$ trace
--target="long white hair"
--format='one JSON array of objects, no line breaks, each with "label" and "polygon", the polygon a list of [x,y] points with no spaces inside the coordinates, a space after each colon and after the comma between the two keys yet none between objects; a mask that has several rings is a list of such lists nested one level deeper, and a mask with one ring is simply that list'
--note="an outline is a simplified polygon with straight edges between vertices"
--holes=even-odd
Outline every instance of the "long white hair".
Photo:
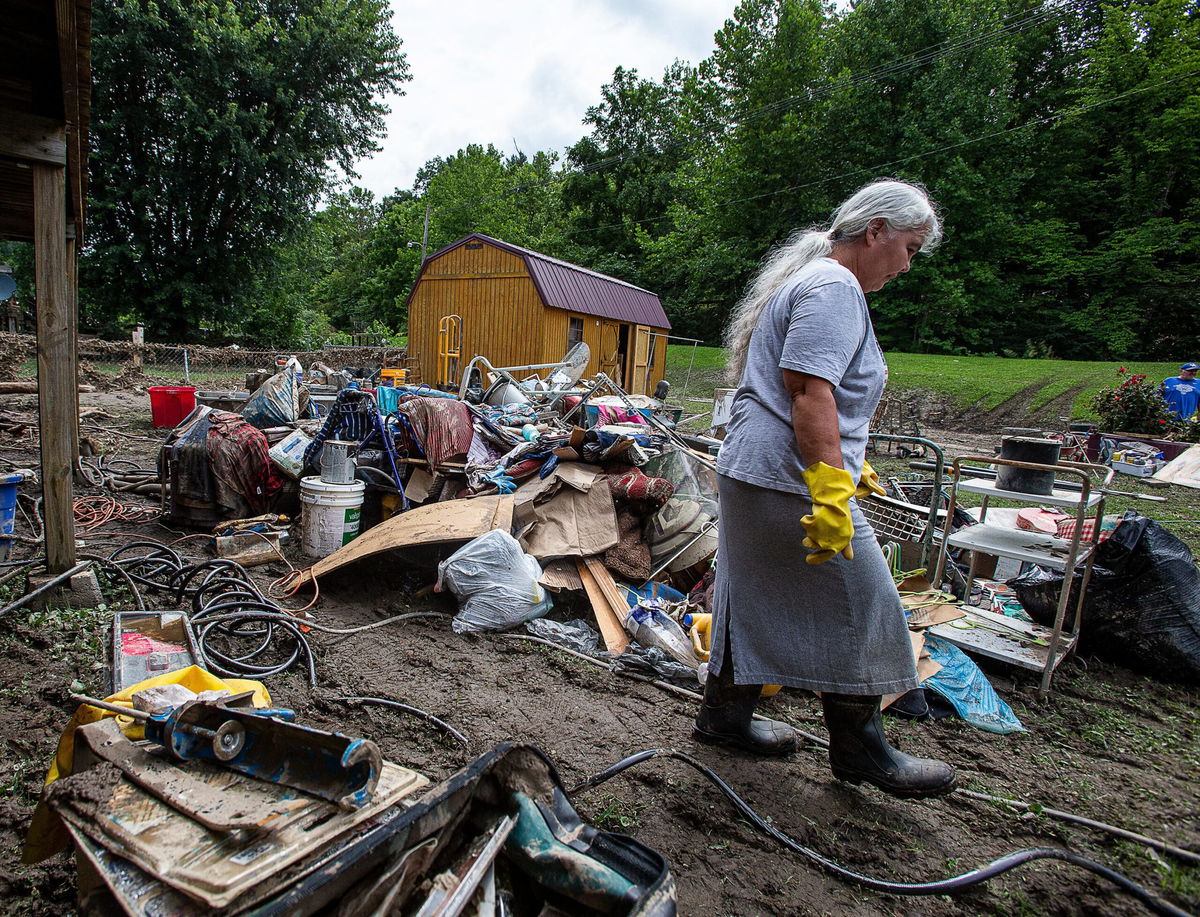
[{"label": "long white hair", "polygon": [[793,233],[786,242],[769,251],[734,311],[725,338],[728,355],[726,372],[731,382],[737,385],[744,369],[751,336],[767,304],[780,287],[796,272],[813,260],[830,254],[836,244],[852,241],[864,234],[872,220],[883,219],[891,232],[927,228],[920,250],[929,252],[941,241],[942,232],[939,214],[922,185],[886,179],[872,182],[859,189],[836,210],[828,230],[818,227]]}]

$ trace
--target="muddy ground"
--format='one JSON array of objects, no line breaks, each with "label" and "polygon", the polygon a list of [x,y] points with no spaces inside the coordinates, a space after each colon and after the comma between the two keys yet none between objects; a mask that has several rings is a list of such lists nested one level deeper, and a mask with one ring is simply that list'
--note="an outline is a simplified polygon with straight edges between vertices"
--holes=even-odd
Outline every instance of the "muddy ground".
[{"label": "muddy ground", "polygon": [[[776,827],[851,870],[895,882],[922,882],[964,872],[1021,847],[1063,846],[1118,870],[1187,911],[1200,909],[1200,868],[1100,831],[1051,819],[1038,806],[1067,811],[1200,852],[1200,728],[1196,688],[1158,683],[1096,659],[1074,658],[1061,666],[1050,698],[1038,702],[1033,674],[997,666],[986,669],[994,687],[1012,706],[1029,731],[1008,736],[985,734],[956,719],[917,723],[889,720],[889,734],[905,750],[952,761],[965,788],[1036,804],[1031,814],[958,795],[935,801],[906,802],[832,780],[821,748],[809,745],[784,760],[763,761],[694,743],[689,735],[694,703],[644,683],[621,678],[550,648],[494,635],[454,635],[446,618],[425,618],[350,636],[310,635],[317,654],[318,688],[312,691],[298,671],[267,680],[275,702],[298,709],[301,722],[373,738],[391,759],[440,780],[499,742],[532,742],[553,759],[568,786],[641,749],[672,746],[705,762]],[[1146,909],[1107,882],[1067,863],[1040,860],[959,895],[909,898],[870,891],[836,878],[757,832],[696,772],[676,760],[655,759],[574,798],[593,824],[632,835],[667,856],[677,882],[681,915],[807,915],[1142,914]],[[66,698],[73,680],[102,695],[108,680],[103,612],[20,613],[0,619],[0,737],[0,786],[0,906],[6,914],[65,914],[74,909],[74,863],[68,854],[31,868],[19,865],[20,846],[59,732],[75,706]],[[388,562],[324,584],[315,610],[321,623],[348,628],[410,610],[454,611],[441,597],[413,597],[434,575]],[[100,393],[82,396],[83,405],[106,412],[85,417],[84,431],[102,448],[149,464],[161,433],[150,430],[144,394]],[[815,735],[824,734],[815,697],[785,689],[761,709]],[[467,748],[420,719],[377,707],[350,707],[329,698],[350,694],[391,698],[440,716],[469,738]],[[996,436],[925,431],[952,455],[991,448]],[[0,440],[0,457],[19,464],[37,463],[28,438]],[[87,550],[105,554],[124,542],[120,537],[88,535]],[[124,529],[170,541],[179,535],[152,524]],[[587,613],[582,603],[564,600],[553,614],[566,619]],[[10,398],[8,414],[36,411],[34,398]],[[279,564],[255,570],[264,583],[285,572]],[[180,550],[203,558],[202,542],[190,541]],[[14,556],[28,556],[33,548],[19,545]]]}]

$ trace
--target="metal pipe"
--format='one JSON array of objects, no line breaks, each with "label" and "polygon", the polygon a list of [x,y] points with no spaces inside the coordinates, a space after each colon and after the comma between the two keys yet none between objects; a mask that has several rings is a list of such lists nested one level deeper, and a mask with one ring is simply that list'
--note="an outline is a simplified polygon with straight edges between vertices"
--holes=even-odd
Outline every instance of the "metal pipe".
[{"label": "metal pipe", "polygon": [[45,592],[87,568],[91,566],[92,561],[86,559],[63,573],[56,576],[47,582],[0,610],[0,617],[20,607],[35,597]]},{"label": "metal pipe", "polygon": [[[1153,502],[1167,502],[1167,498],[1162,496],[1137,492],[1114,490],[1102,486],[1096,489],[1106,495],[1125,496]],[[972,476],[990,480],[996,478],[996,471],[992,469],[970,465],[963,465],[960,470]],[[1053,486],[1057,489],[1076,491],[1082,490],[1081,482],[1056,479]],[[934,463],[913,461],[908,463],[910,468],[917,470],[938,470],[938,466]]]},{"label": "metal pipe", "polygon": [[135,719],[148,720],[153,717],[150,713],[119,705],[85,695],[74,693],[70,695],[71,699],[79,703],[91,706],[121,715],[125,715]]}]

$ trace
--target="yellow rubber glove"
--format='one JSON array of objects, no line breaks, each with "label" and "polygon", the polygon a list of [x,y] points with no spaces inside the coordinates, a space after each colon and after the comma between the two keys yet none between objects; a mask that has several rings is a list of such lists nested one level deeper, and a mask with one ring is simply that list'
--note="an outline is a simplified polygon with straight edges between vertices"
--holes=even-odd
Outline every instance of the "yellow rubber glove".
[{"label": "yellow rubber glove", "polygon": [[851,543],[854,531],[848,503],[855,494],[856,486],[849,472],[818,462],[805,469],[802,474],[809,491],[813,506],[812,514],[802,517],[801,524],[807,533],[802,545],[810,551],[805,560],[810,566],[822,563],[840,553],[847,559],[854,558]]},{"label": "yellow rubber glove", "polygon": [[868,462],[864,460],[860,480],[855,492],[856,498],[861,499],[873,494],[881,496],[887,496],[887,491],[882,487],[878,474]]}]

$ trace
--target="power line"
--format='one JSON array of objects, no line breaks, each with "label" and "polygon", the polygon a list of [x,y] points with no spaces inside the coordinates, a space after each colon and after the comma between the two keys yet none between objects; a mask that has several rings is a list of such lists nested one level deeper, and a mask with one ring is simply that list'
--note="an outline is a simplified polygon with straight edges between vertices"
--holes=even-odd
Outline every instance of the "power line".
[{"label": "power line", "polygon": [[[1127,98],[1200,75],[1200,68],[1158,83],[1130,90],[1108,98],[1039,118],[1018,125],[871,166],[859,168],[837,175],[745,197],[714,202],[714,206],[721,207],[763,199],[864,174],[877,175],[892,167],[1033,127],[1066,119]],[[669,213],[655,217],[586,228],[565,233],[567,237],[627,226],[651,224],[674,218]]]},{"label": "power line", "polygon": [[[1015,13],[1001,21],[1015,20],[997,28],[967,36],[950,45],[943,42],[933,44],[859,74],[828,81],[803,95],[766,104],[743,115],[733,125],[742,124],[803,102],[814,102],[834,93],[887,76],[909,71],[919,66],[992,44],[1073,11],[1065,3],[1056,10],[1039,9],[1031,13]],[[569,176],[589,174],[635,158],[663,153],[686,144],[690,138],[681,138],[665,144],[661,150],[647,151],[631,151],[607,157],[535,183],[526,183],[479,200],[444,208],[435,208],[434,212],[450,213],[487,204],[557,182],[565,181]]]}]

